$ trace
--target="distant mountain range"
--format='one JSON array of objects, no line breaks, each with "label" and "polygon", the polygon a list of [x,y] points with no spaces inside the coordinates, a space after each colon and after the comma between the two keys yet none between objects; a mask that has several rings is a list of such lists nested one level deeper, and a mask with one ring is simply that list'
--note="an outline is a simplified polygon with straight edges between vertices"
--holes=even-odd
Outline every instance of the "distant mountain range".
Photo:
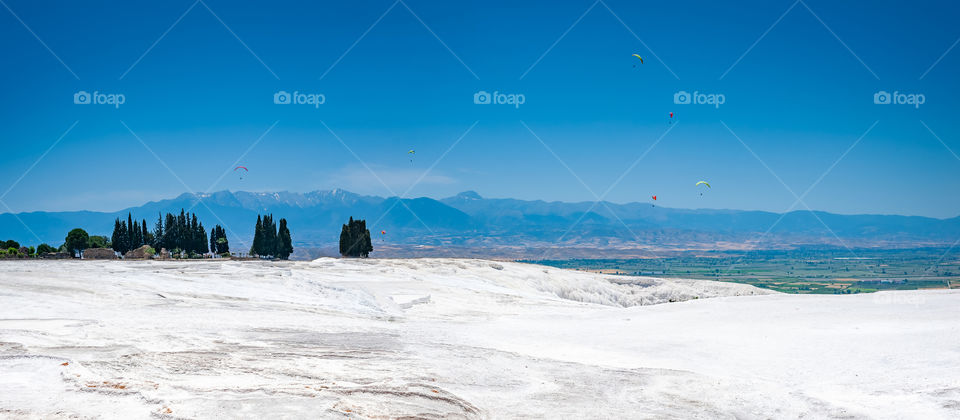
[{"label": "distant mountain range", "polygon": [[30,245],[40,240],[58,246],[71,228],[82,227],[92,234],[110,235],[115,218],[132,213],[135,219],[146,219],[151,230],[159,213],[178,212],[182,209],[195,212],[208,229],[217,224],[224,225],[235,251],[251,240],[257,213],[272,213],[278,218],[287,218],[297,247],[333,250],[339,237],[340,227],[350,217],[366,219],[375,240],[375,247],[405,255],[417,254],[401,250],[437,248],[443,246],[473,250],[566,248],[577,249],[644,249],[675,250],[698,249],[778,249],[802,246],[899,247],[950,245],[960,237],[960,217],[945,219],[909,216],[877,215],[840,215],[823,212],[798,211],[782,214],[759,211],[666,208],[645,203],[546,202],[511,199],[487,199],[470,190],[444,199],[365,196],[338,189],[328,191],[260,193],[223,191],[209,194],[188,194],[114,212],[36,212],[0,215],[0,239],[13,239]]}]

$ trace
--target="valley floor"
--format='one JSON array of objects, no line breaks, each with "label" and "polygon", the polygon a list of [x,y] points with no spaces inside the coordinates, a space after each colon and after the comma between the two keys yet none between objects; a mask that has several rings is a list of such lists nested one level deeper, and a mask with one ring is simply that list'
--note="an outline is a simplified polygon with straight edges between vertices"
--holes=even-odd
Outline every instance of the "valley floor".
[{"label": "valley floor", "polygon": [[321,259],[309,262],[188,262],[0,261],[0,418],[833,418],[960,418],[960,290],[904,291],[854,295],[786,295],[741,284],[601,275],[518,263],[445,259],[373,260]]}]

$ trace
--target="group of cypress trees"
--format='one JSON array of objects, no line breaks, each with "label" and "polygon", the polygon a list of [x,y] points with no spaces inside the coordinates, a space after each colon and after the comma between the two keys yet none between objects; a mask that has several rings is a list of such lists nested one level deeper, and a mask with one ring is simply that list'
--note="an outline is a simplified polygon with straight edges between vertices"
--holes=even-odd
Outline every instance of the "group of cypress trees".
[{"label": "group of cypress trees", "polygon": [[275,257],[281,259],[288,259],[293,250],[290,232],[288,228],[286,219],[281,218],[279,222],[279,230],[271,215],[260,216],[258,213],[258,218],[256,223],[254,239],[250,252],[250,254],[262,257]]},{"label": "group of cypress trees", "polygon": [[[199,255],[210,253],[221,255],[230,253],[229,243],[224,228],[217,224],[210,232],[209,239],[202,223],[198,220],[197,215],[186,212],[182,208],[179,215],[168,213],[163,217],[159,215],[152,233],[146,229],[146,220],[134,221],[130,213],[126,222],[117,217],[111,240],[113,249],[122,254],[148,244],[157,250],[167,248],[172,254]],[[293,251],[291,235],[285,218],[280,219],[278,226],[272,214],[263,216],[258,215],[253,244],[250,253],[262,257],[271,258],[288,259]],[[369,244],[369,232],[366,240]]]},{"label": "group of cypress trees", "polygon": [[149,245],[153,243],[155,239],[153,235],[147,229],[145,220],[139,221],[132,220],[132,214],[128,213],[128,218],[125,222],[118,218],[115,220],[115,224],[111,239],[113,249],[122,254],[145,245]]},{"label": "group of cypress trees", "polygon": [[174,254],[181,252],[188,255],[193,254],[207,254],[210,250],[207,235],[202,223],[198,221],[196,214],[185,213],[183,208],[178,216],[168,213],[162,219],[159,215],[155,226],[153,247],[158,250],[164,248],[168,249]]},{"label": "group of cypress trees", "polygon": [[339,246],[341,255],[347,257],[362,257],[366,258],[373,249],[369,230],[366,227],[365,220],[354,220],[351,216],[348,223],[343,225],[340,237]]},{"label": "group of cypress trees", "polygon": [[229,244],[224,229],[220,225],[216,225],[211,231],[209,248],[212,253],[219,255],[227,255],[230,253],[229,248]]}]

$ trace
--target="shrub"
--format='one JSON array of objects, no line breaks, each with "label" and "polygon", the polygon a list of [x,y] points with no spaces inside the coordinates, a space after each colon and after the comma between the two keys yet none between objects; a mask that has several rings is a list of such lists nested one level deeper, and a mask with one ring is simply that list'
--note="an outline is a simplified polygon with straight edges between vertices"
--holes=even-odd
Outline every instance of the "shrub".
[{"label": "shrub", "polygon": [[44,243],[42,244],[41,244],[37,247],[36,252],[38,254],[53,253],[57,252],[57,249],[45,243]]}]

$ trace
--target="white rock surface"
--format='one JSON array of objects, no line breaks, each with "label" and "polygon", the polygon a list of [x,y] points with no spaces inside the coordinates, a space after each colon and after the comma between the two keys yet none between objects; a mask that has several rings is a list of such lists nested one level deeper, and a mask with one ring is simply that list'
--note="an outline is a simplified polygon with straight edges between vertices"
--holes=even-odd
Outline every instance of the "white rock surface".
[{"label": "white rock surface", "polygon": [[744,285],[702,281],[615,277],[522,264],[473,260],[320,260],[309,262],[198,262],[36,261],[0,262],[0,418],[470,418],[960,418],[960,291],[888,292],[870,295],[819,296],[778,294]]}]

